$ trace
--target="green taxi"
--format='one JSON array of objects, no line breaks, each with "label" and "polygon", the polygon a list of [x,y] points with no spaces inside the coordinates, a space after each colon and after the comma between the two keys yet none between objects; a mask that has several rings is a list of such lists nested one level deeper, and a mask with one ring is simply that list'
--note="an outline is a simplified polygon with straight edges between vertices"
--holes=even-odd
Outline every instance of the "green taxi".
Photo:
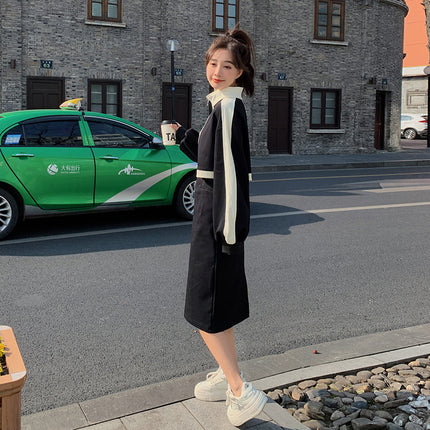
[{"label": "green taxi", "polygon": [[181,217],[191,220],[193,213],[196,164],[181,152],[178,145],[164,145],[159,136],[132,122],[107,114],[70,109],[52,110],[25,110],[0,114],[0,240],[8,236],[20,221],[30,214],[47,213],[54,211],[72,211],[93,210],[100,207],[131,206],[154,206],[173,205]]}]

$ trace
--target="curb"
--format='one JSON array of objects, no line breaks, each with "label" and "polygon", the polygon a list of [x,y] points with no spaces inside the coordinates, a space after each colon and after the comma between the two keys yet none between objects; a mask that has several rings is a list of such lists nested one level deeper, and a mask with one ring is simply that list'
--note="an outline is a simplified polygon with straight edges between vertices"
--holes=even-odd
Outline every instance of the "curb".
[{"label": "curb", "polygon": [[302,170],[325,170],[344,169],[353,168],[353,169],[366,168],[401,167],[405,167],[430,166],[430,160],[424,159],[417,159],[415,160],[404,160],[382,161],[356,162],[323,163],[296,164],[276,165],[268,165],[260,166],[256,165],[252,166],[252,173],[274,172]]}]

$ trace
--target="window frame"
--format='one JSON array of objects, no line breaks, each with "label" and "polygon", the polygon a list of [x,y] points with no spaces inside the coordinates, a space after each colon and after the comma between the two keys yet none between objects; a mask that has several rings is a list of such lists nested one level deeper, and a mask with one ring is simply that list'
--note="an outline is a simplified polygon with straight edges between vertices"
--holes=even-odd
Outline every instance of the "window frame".
[{"label": "window frame", "polygon": [[[5,140],[11,131],[19,127],[21,130],[20,142],[13,144],[14,147],[36,147],[40,148],[44,147],[69,148],[84,147],[84,139],[81,127],[81,120],[79,116],[68,116],[63,115],[53,116],[42,116],[23,120],[9,128],[2,136],[1,141],[1,146],[6,147],[12,147],[12,144],[7,144]],[[48,141],[50,143],[42,142],[35,144],[32,140],[29,144],[28,128],[29,126],[42,124],[67,123],[73,123],[73,130],[78,131],[71,136],[56,135],[55,137],[60,139],[68,139],[67,143]],[[39,136],[39,138],[48,139],[53,139],[52,136]],[[48,131],[52,131],[48,125]],[[64,126],[60,128],[64,131]]]},{"label": "window frame", "polygon": [[[153,142],[153,138],[148,134],[137,128],[127,124],[107,118],[96,117],[90,115],[86,115],[85,120],[91,133],[91,137],[93,141],[95,147],[101,148],[102,147],[109,148],[132,149],[151,149],[154,147]],[[99,135],[95,135],[93,130],[91,126],[93,124],[102,124],[124,130],[139,136],[142,140],[146,141],[144,143],[136,144],[126,144],[120,145],[111,143],[108,141],[103,142],[103,138],[100,138],[100,143],[94,139],[94,136],[103,136],[103,134]]]},{"label": "window frame", "polygon": [[108,4],[109,0],[100,0],[96,3],[101,3],[102,11],[102,16],[92,16],[92,10],[93,0],[87,0],[87,17],[89,20],[96,21],[120,22],[122,22],[122,0],[117,0],[118,4],[118,18],[108,18]]},{"label": "window frame", "polygon": [[93,84],[102,85],[102,113],[107,113],[106,109],[107,105],[106,98],[107,100],[106,93],[106,89],[107,85],[117,85],[117,113],[114,115],[120,117],[122,116],[122,109],[123,105],[122,100],[122,81],[118,80],[89,79],[88,80],[88,88],[87,92],[88,96],[88,110],[92,111],[92,104],[91,87]]},{"label": "window frame", "polygon": [[[323,88],[311,88],[310,97],[310,129],[340,129],[341,123],[341,89]],[[326,112],[326,97],[328,93],[333,93],[336,95],[335,102],[335,120],[334,124],[328,124],[325,122]],[[321,92],[321,110],[320,123],[316,124],[312,122],[313,110],[313,94],[317,92]]]},{"label": "window frame", "polygon": [[[345,31],[345,0],[315,0],[314,30],[314,39],[318,40],[335,41],[344,41]],[[333,4],[337,4],[341,5],[340,38],[335,38],[331,36],[332,22],[333,14],[332,16]],[[327,33],[325,37],[323,37],[318,34],[319,20],[319,7],[320,3],[327,3],[327,23],[326,27],[327,29]]]},{"label": "window frame", "polygon": [[[229,21],[229,15],[228,11],[229,7],[229,0],[212,0],[212,31],[216,33],[220,33],[229,30],[228,19]],[[218,28],[216,25],[216,18],[220,16],[216,14],[216,5],[222,2],[224,10],[223,17],[223,28]],[[235,0],[236,2],[235,9],[236,7],[235,20],[235,24],[236,26],[239,22],[240,0]]]}]

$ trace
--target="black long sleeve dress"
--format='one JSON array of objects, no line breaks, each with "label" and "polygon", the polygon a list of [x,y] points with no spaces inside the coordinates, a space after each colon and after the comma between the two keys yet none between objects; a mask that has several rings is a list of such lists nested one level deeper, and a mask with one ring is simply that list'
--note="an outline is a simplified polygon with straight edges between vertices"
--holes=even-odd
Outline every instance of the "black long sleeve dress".
[{"label": "black long sleeve dress", "polygon": [[244,265],[244,243],[249,231],[250,210],[249,199],[249,182],[251,178],[251,168],[248,129],[245,109],[241,97],[243,89],[238,86],[212,92],[207,97],[213,108],[199,136],[195,130],[178,129],[176,142],[180,142],[181,148],[189,157],[198,162],[194,210],[185,309],[185,318],[195,327],[209,333],[217,333],[228,329],[249,317],[249,307],[247,287]]}]

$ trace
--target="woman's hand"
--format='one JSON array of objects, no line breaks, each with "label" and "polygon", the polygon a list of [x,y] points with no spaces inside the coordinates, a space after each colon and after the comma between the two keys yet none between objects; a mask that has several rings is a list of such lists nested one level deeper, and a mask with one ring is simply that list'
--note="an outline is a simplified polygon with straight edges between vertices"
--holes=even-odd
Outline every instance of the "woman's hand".
[{"label": "woman's hand", "polygon": [[175,131],[176,132],[181,126],[182,125],[176,122],[174,123],[169,124],[171,125],[171,126]]}]

